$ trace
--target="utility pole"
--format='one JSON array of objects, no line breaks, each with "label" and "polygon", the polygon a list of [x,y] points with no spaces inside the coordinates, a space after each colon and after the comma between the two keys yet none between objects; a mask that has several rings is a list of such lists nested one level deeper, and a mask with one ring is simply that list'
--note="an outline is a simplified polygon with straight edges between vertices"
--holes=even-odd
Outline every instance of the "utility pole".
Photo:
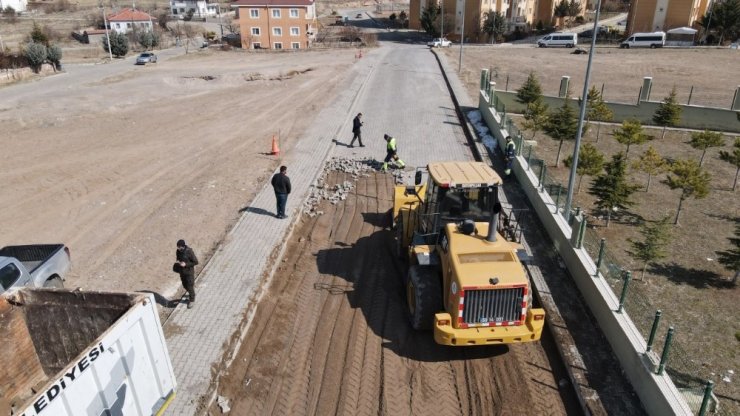
[{"label": "utility pole", "polygon": [[220,42],[223,42],[223,36],[224,38],[223,29],[222,16],[221,14],[220,3],[217,3],[218,7],[218,12],[220,31],[221,35]]},{"label": "utility pole", "polygon": [[106,35],[108,47],[109,57],[112,62],[113,57],[112,54],[111,44],[108,26],[107,19],[103,2],[100,0],[99,3],[99,7],[102,11],[103,16],[104,20],[104,24]]},{"label": "utility pole", "polygon": [[588,84],[589,86],[593,58],[598,30],[598,25],[600,13],[601,0],[597,0],[596,11],[591,42],[591,47],[588,60],[581,100],[580,111],[578,120],[575,144],[572,158],[572,162],[569,177],[569,182],[567,192],[567,196],[564,208],[564,212],[566,221],[570,221],[573,195],[576,181],[576,175],[578,164],[579,152],[586,109],[588,102]]},{"label": "utility pole", "polygon": [[444,33],[444,0],[441,0],[441,31],[440,36],[441,38],[445,38]]},{"label": "utility pole", "polygon": [[459,60],[458,73],[462,72],[461,71],[462,58],[464,39],[465,17],[465,10],[466,2],[467,1],[463,0],[462,19],[461,34],[460,43]]}]

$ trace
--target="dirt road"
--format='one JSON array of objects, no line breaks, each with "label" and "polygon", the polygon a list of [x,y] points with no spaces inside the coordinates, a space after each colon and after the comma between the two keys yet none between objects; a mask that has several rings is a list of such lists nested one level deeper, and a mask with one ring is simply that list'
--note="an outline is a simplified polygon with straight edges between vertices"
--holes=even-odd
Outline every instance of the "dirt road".
[{"label": "dirt road", "polygon": [[67,72],[34,82],[5,87],[0,92],[0,145],[3,150],[3,167],[0,171],[0,245],[62,242],[71,247],[73,269],[66,286],[100,290],[152,290],[171,297],[181,283],[170,270],[177,239],[184,238],[204,262],[239,216],[239,212],[265,184],[279,160],[269,155],[271,136],[280,132],[282,151],[288,153],[321,104],[335,93],[336,80],[354,63],[353,51],[308,52],[297,54],[253,54],[210,51],[170,58],[152,66],[136,67],[128,60],[106,65],[70,67]]},{"label": "dirt road", "polygon": [[[324,202],[320,208],[326,214],[311,218],[303,216],[292,235],[282,264],[274,277],[268,292],[260,303],[246,337],[231,366],[219,377],[219,394],[229,399],[232,413],[242,415],[288,414],[417,415],[493,415],[516,414],[556,415],[580,413],[570,389],[557,387],[565,377],[543,347],[548,341],[520,345],[454,349],[434,344],[430,333],[415,332],[407,325],[401,279],[401,265],[392,253],[393,233],[389,228],[387,212],[392,205],[392,176],[374,173],[357,181],[356,186],[344,202],[334,205]],[[327,184],[338,184],[351,179],[346,173],[329,173]],[[220,413],[215,403],[212,414]]]}]

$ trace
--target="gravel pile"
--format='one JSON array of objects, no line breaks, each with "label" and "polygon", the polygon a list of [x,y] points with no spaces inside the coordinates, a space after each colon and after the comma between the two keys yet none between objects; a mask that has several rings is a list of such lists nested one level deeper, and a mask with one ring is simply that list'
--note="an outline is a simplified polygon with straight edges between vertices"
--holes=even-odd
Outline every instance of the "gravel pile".
[{"label": "gravel pile", "polygon": [[[326,162],[322,174],[310,188],[309,195],[303,206],[302,212],[311,217],[324,214],[322,211],[316,209],[322,200],[327,200],[334,205],[346,199],[351,190],[355,187],[354,183],[358,178],[370,176],[370,172],[380,171],[383,163],[372,158],[358,159],[339,158],[335,157]],[[347,173],[352,176],[352,181],[345,181],[341,184],[330,185],[326,184],[326,180],[327,174],[332,171]],[[406,176],[403,170],[391,170],[395,183],[400,184],[405,182]]]}]

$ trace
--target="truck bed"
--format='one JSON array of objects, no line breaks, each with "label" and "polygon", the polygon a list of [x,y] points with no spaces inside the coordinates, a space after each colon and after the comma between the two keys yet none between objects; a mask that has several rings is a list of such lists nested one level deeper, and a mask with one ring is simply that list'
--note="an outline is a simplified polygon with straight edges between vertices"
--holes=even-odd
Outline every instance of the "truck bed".
[{"label": "truck bed", "polygon": [[33,273],[37,267],[45,262],[65,246],[62,244],[40,244],[36,245],[29,245],[7,246],[0,249],[0,257],[11,257],[15,258],[23,264],[30,273]]},{"label": "truck bed", "polygon": [[[42,403],[41,409],[27,414],[62,415],[56,409],[70,409],[70,403],[84,403],[88,410],[102,406],[110,409],[108,388],[87,384],[92,379],[100,379],[98,372],[111,375],[119,371],[108,363],[133,367],[136,362],[123,351],[119,351],[120,345],[133,339],[148,346],[148,357],[162,357],[160,347],[164,348],[164,357],[149,365],[137,364],[136,373],[155,372],[155,376],[150,375],[151,385],[138,385],[142,389],[148,389],[158,399],[157,377],[166,375],[160,366],[171,367],[155,310],[152,317],[147,316],[147,311],[141,311],[141,304],[148,305],[145,309],[153,309],[149,295],[114,293],[67,291],[23,288],[0,297],[0,331],[3,335],[3,354],[0,354],[0,366],[4,374],[0,379],[0,403],[4,402],[11,407],[13,416]],[[174,379],[164,381],[164,397],[174,391]],[[136,391],[137,387],[129,386],[129,395],[148,394]],[[155,320],[156,332],[152,335],[151,324]],[[0,408],[0,416],[8,415]],[[137,308],[137,314],[129,313]]]}]

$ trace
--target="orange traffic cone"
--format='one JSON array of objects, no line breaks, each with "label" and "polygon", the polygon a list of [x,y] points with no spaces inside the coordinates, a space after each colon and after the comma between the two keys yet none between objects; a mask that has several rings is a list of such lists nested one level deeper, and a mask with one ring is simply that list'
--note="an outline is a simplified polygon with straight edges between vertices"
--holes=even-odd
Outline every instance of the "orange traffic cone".
[{"label": "orange traffic cone", "polygon": [[278,146],[278,141],[275,135],[273,135],[272,140],[272,147],[271,154],[274,155],[279,155],[280,151],[280,150]]}]

